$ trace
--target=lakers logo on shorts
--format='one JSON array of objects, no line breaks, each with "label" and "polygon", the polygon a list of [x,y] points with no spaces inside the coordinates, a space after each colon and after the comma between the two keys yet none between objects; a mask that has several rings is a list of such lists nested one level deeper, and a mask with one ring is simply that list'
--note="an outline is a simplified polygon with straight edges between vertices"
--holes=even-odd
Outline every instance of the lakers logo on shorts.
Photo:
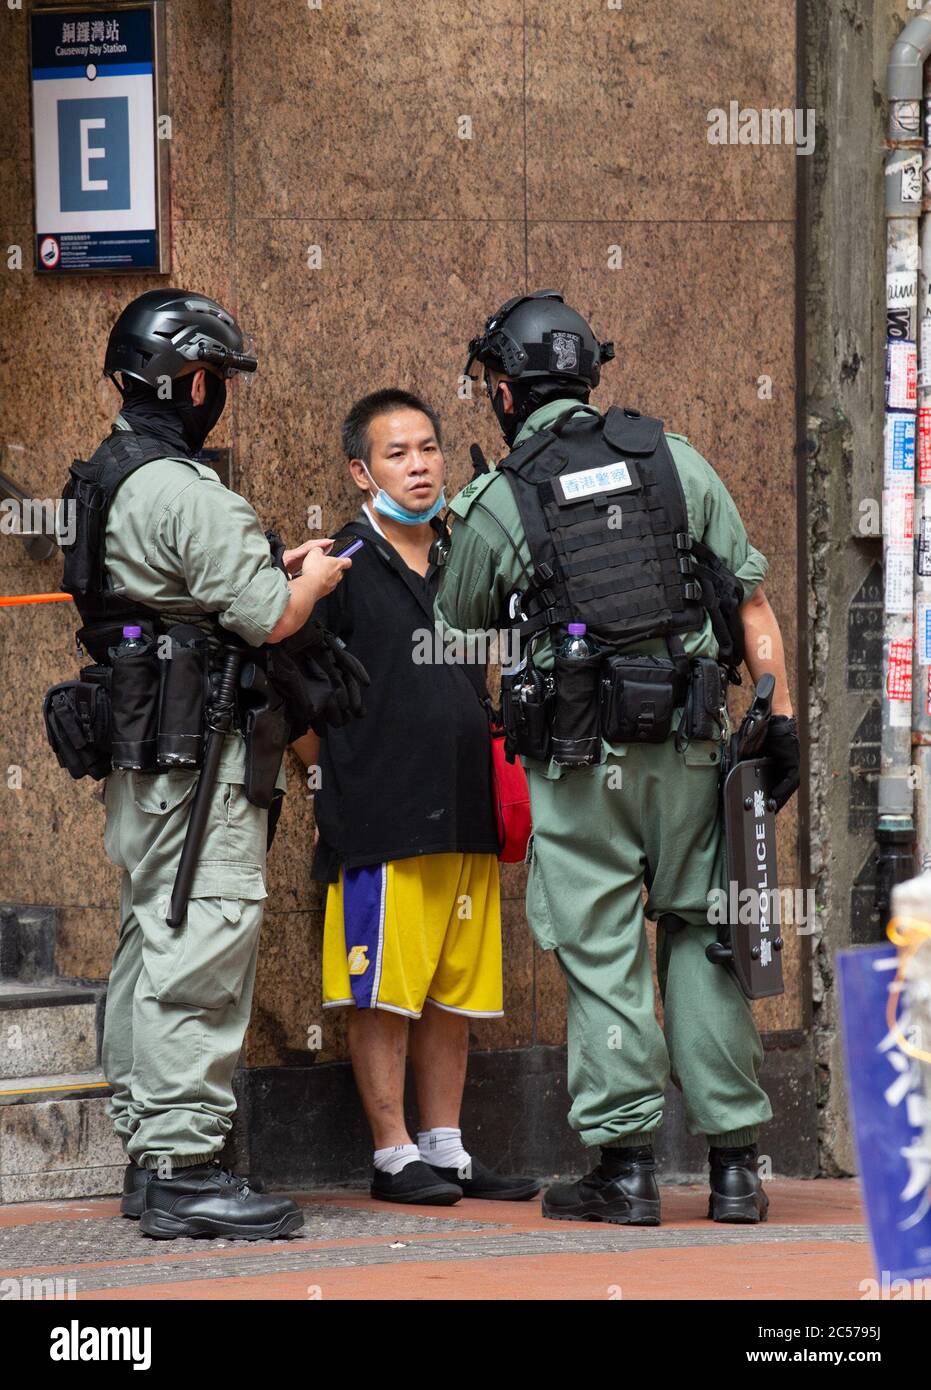
[{"label": "lakers logo on shorts", "polygon": [[363,975],[369,967],[370,963],[367,954],[369,947],[365,945],[352,946],[348,954],[348,967],[350,975]]}]

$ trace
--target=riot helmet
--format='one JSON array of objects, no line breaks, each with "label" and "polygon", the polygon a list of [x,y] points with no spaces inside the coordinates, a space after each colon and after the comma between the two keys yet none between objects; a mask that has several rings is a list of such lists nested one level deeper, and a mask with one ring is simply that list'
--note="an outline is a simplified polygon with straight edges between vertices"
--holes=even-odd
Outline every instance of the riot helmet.
[{"label": "riot helmet", "polygon": [[[524,421],[541,405],[560,396],[574,396],[583,401],[599,383],[601,365],[614,357],[613,343],[600,343],[585,318],[564,303],[563,296],[553,289],[511,298],[487,320],[483,333],[470,341],[465,375],[473,377],[476,362],[486,368],[486,382],[493,409],[506,440],[512,445]],[[500,388],[492,392],[488,376],[489,369],[508,378],[514,408],[506,412]]]},{"label": "riot helmet", "polygon": [[465,374],[474,378],[473,366],[477,363],[518,381],[553,378],[582,385],[589,390],[599,386],[601,365],[614,357],[613,343],[600,343],[586,320],[566,304],[561,294],[552,289],[511,298],[487,320],[483,333],[470,341]]},{"label": "riot helmet", "polygon": [[244,335],[235,319],[216,302],[205,296],[178,289],[165,288],[147,291],[132,301],[121,313],[112,328],[107,345],[104,372],[121,388],[116,376],[127,377],[154,388],[167,378],[172,381],[192,365],[210,367],[226,379],[240,372],[255,372],[258,359],[244,351]]}]

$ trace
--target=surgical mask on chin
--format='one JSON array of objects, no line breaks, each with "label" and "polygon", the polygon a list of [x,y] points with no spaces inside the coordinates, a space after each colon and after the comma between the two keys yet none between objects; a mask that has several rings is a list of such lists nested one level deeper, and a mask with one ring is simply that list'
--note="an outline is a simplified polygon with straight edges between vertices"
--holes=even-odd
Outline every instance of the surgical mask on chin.
[{"label": "surgical mask on chin", "polygon": [[419,525],[429,522],[446,506],[445,489],[441,489],[439,496],[431,507],[425,511],[415,512],[403,507],[378,486],[367,467],[363,462],[365,471],[376,490],[373,500],[374,510],[389,519],[405,525]]}]

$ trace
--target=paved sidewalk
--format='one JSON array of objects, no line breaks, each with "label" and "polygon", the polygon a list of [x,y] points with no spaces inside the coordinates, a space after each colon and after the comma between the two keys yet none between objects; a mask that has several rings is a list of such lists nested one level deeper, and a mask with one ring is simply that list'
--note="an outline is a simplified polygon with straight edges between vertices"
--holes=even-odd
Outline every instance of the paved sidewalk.
[{"label": "paved sidewalk", "polygon": [[770,1220],[758,1227],[716,1225],[704,1219],[707,1189],[697,1186],[664,1187],[661,1228],[628,1228],[589,1223],[559,1223],[541,1219],[539,1201],[514,1204],[464,1200],[452,1209],[392,1207],[351,1191],[293,1194],[305,1210],[305,1230],[288,1240],[250,1244],[199,1240],[153,1241],[140,1234],[137,1223],[120,1218],[118,1200],[107,1198],[0,1207],[0,1279],[54,1279],[65,1296],[79,1299],[250,1300],[410,1300],[455,1299],[531,1300],[861,1299],[860,1282],[874,1275],[856,1182],[831,1180],[769,1182]]}]

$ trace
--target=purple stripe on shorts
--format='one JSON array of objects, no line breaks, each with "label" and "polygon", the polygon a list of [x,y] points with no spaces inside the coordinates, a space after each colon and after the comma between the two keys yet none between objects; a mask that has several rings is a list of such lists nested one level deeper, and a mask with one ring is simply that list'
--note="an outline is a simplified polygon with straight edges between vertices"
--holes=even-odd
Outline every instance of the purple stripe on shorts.
[{"label": "purple stripe on shorts", "polygon": [[[343,906],[345,941],[350,973],[350,982],[353,999],[358,1008],[371,1008],[376,995],[381,966],[380,952],[383,917],[383,903],[386,868],[383,864],[343,870]],[[364,961],[366,966],[362,973],[352,973]]]}]

